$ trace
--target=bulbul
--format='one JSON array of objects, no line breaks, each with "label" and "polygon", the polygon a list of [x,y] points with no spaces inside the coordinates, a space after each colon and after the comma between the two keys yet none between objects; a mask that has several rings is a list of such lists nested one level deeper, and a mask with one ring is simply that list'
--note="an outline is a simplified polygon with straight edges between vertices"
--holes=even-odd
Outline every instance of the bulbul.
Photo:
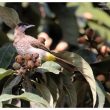
[{"label": "bulbul", "polygon": [[[44,44],[42,43],[37,39],[29,35],[27,35],[25,34],[25,30],[29,28],[34,26],[35,25],[30,25],[23,23],[21,23],[17,25],[14,32],[14,42],[13,44],[16,49],[18,53],[18,54],[22,55],[27,54],[39,54],[39,58],[42,60],[46,60],[44,61],[51,60],[57,62],[59,64],[64,68],[71,73],[72,73],[76,70],[78,69],[85,77],[86,79],[89,83],[90,84],[92,85],[90,86],[92,91],[94,101],[93,102],[93,106],[95,106],[96,100],[96,89],[94,77],[92,73],[92,71],[90,67],[86,62],[86,61],[82,59],[80,60],[83,60],[83,64],[86,64],[86,67],[83,71],[81,67],[78,68],[75,66],[70,62],[64,59],[57,57],[55,53],[51,52],[50,50],[46,48]],[[89,71],[86,70],[87,66],[89,69]],[[82,72],[86,71],[85,72],[85,73]],[[78,66],[77,63],[76,65]],[[89,74],[90,72],[90,76]]]},{"label": "bulbul", "polygon": [[55,54],[48,49],[47,49],[43,43],[42,43],[37,39],[29,35],[27,35],[25,34],[25,30],[29,28],[35,26],[33,25],[29,25],[25,23],[19,23],[16,27],[14,31],[14,40],[13,44],[16,49],[18,53],[18,54],[22,55],[27,54],[37,54],[35,53],[39,54],[39,58],[42,60],[48,61],[49,60],[54,61],[58,63],[63,67],[69,71],[72,72],[74,71],[75,66],[74,66],[69,62],[56,56]]}]

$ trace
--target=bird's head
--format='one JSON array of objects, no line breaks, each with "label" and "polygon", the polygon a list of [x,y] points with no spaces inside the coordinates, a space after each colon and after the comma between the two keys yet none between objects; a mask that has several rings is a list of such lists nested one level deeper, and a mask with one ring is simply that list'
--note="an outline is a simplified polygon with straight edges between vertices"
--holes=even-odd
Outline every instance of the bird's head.
[{"label": "bird's head", "polygon": [[25,32],[25,30],[31,27],[34,27],[36,25],[32,25],[25,23],[19,23],[16,27],[15,29],[16,31]]}]

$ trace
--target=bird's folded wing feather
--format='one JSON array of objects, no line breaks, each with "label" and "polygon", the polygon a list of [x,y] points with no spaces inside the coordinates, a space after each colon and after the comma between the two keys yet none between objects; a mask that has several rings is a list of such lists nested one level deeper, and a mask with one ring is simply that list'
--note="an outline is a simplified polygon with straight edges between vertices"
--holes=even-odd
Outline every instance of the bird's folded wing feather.
[{"label": "bird's folded wing feather", "polygon": [[47,49],[43,43],[42,43],[37,39],[31,36],[27,36],[28,39],[31,45],[32,46],[36,48],[38,48],[46,51],[50,53],[52,52],[48,49],[48,47]]}]

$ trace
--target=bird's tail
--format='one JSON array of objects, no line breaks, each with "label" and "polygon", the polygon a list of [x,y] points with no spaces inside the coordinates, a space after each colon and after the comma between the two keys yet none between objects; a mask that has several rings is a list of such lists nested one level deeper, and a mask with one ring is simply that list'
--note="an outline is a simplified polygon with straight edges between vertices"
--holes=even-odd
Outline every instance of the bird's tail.
[{"label": "bird's tail", "polygon": [[74,72],[76,69],[76,67],[66,60],[62,59],[63,58],[56,57],[55,63],[56,62],[59,64],[68,71],[70,72]]},{"label": "bird's tail", "polygon": [[75,66],[73,64],[66,60],[56,56],[57,55],[51,52],[50,54],[50,52],[46,52],[45,56],[43,58],[44,61],[54,61],[58,63],[59,64],[68,71],[71,72],[75,72],[73,71],[77,70]]}]

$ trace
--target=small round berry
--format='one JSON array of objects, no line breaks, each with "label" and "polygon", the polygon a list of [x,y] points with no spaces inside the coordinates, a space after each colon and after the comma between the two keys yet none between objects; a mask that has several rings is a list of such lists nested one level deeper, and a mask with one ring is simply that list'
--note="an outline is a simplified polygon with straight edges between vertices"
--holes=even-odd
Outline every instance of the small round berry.
[{"label": "small round berry", "polygon": [[32,59],[35,63],[36,59],[40,58],[39,57],[39,54],[35,53],[37,54],[34,54],[32,55]]},{"label": "small round berry", "polygon": [[32,56],[31,54],[25,54],[24,57],[25,60],[31,60]]},{"label": "small round berry", "polygon": [[35,67],[37,67],[41,65],[41,61],[37,59],[35,63],[34,62]]},{"label": "small round berry", "polygon": [[32,69],[34,66],[34,62],[32,60],[28,60],[30,61],[27,61],[27,65],[26,65],[28,69]]},{"label": "small round berry", "polygon": [[15,70],[19,70],[21,66],[19,63],[15,62],[13,65],[13,67]]},{"label": "small round berry", "polygon": [[21,64],[23,61],[23,57],[21,55],[17,55],[15,58],[16,62]]}]

